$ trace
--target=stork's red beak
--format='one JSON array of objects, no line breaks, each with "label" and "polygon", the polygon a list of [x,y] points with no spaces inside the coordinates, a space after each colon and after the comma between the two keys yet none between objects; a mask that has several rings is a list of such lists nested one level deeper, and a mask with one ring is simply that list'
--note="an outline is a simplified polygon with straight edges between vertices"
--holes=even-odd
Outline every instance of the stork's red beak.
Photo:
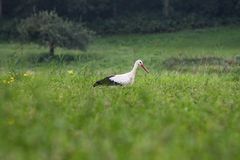
[{"label": "stork's red beak", "polygon": [[148,73],[150,72],[148,70],[142,63],[141,67]]}]

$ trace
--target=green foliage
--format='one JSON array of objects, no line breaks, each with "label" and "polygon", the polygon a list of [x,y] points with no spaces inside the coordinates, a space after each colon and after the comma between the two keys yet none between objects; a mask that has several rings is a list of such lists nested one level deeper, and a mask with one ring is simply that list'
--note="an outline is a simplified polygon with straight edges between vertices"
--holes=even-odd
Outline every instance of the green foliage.
[{"label": "green foliage", "polygon": [[[70,20],[83,22],[99,33],[103,34],[114,33],[144,33],[167,32],[175,31],[187,28],[200,28],[209,26],[213,26],[225,24],[239,24],[240,9],[240,1],[236,0],[201,0],[203,1],[195,0],[117,0],[70,0],[72,1],[64,0],[59,1],[57,0],[12,0],[10,1],[4,1],[4,13],[3,17],[10,18],[19,18],[31,16],[35,12],[46,10],[49,11],[55,10],[60,16],[69,18]],[[169,6],[165,6],[165,2],[169,2]],[[168,16],[164,15],[166,10],[168,11]]]},{"label": "green foliage", "polygon": [[[52,160],[61,159],[77,160],[82,159],[137,159],[141,160],[150,159],[174,160],[185,159],[239,159],[240,142],[240,91],[240,65],[228,65],[234,69],[223,73],[221,64],[214,62],[226,59],[235,59],[240,63],[239,51],[240,27],[230,27],[205,29],[172,33],[144,35],[119,35],[99,38],[91,45],[86,53],[58,48],[57,55],[75,55],[77,60],[70,62],[29,63],[25,58],[31,54],[38,55],[48,49],[34,44],[0,43],[0,51],[1,55],[0,66],[0,159],[9,160],[37,160],[48,159]],[[123,73],[129,70],[134,60],[142,59],[151,72],[147,75],[142,71],[138,69],[136,80],[133,86],[123,87],[107,87],[93,88],[92,84],[97,80],[113,73]],[[191,57],[185,61],[188,68],[184,73],[180,67],[170,71],[161,64],[170,57],[181,59],[181,57]],[[205,56],[221,57],[217,59],[213,58],[192,64],[193,61]],[[215,71],[211,72],[213,66]]]},{"label": "green foliage", "polygon": [[86,68],[74,69],[63,67],[52,66],[49,68],[35,69],[30,71],[24,70],[13,73],[6,73],[0,76],[1,81],[0,100],[0,135],[2,139],[0,145],[1,158],[18,160],[25,159],[53,159],[57,158],[62,159],[109,159],[113,156],[117,159],[177,159],[181,158],[186,159],[226,159],[240,158],[238,152],[240,148],[239,142],[240,136],[239,120],[240,102],[239,81],[232,79],[230,75],[185,74],[173,72],[163,72],[146,76],[139,72],[136,82],[132,87],[108,88],[91,88],[92,83],[101,76],[93,76],[93,71],[86,75]]},{"label": "green foliage", "polygon": [[171,32],[175,32],[180,30],[189,29],[196,29],[210,27],[222,26],[228,24],[234,24],[239,25],[238,21],[240,19],[235,17],[222,19],[218,18],[200,17],[196,15],[190,15],[183,17],[178,17],[162,18],[160,14],[155,15],[144,13],[146,14],[137,14],[131,15],[127,17],[120,17],[111,19],[103,20],[100,19],[92,22],[87,25],[98,33],[103,35],[106,34],[119,34],[140,33],[144,34],[145,33],[154,33]]},{"label": "green foliage", "polygon": [[85,28],[80,24],[77,24],[70,21],[64,20],[60,17],[54,12],[50,12],[45,11],[37,13],[34,14],[30,17],[23,20],[22,21],[18,28],[18,30],[23,38],[27,40],[36,42],[43,45],[49,45],[50,49],[55,47],[56,46],[68,48],[86,49],[86,48],[89,43],[91,39],[92,32]]}]

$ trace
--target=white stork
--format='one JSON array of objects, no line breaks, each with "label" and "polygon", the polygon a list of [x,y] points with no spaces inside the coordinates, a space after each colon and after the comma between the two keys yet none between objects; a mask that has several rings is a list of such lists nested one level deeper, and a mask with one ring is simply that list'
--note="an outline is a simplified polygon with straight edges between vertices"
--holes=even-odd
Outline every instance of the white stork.
[{"label": "white stork", "polygon": [[94,83],[93,87],[95,87],[99,85],[104,85],[109,86],[120,85],[120,86],[132,84],[134,83],[135,75],[136,75],[136,71],[139,65],[140,66],[148,73],[149,73],[149,72],[145,66],[144,65],[142,61],[143,60],[137,60],[134,64],[134,65],[131,71],[127,73],[123,74],[116,75],[112,75],[105,78]]}]

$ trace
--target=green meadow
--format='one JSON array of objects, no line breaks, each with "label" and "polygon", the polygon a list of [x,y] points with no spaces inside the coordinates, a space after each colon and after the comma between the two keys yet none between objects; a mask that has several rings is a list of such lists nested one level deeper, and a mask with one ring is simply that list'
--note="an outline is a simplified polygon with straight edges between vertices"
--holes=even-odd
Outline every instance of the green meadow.
[{"label": "green meadow", "polygon": [[[225,27],[189,30],[173,33],[134,35],[97,36],[95,40],[89,47],[87,51],[69,50],[58,48],[55,57],[51,58],[45,56],[49,49],[33,44],[21,44],[17,42],[0,42],[0,158],[4,160],[41,160],[46,159],[55,160],[88,159],[92,160],[99,159],[103,160],[150,159],[172,160],[183,159],[201,160],[206,159],[240,159],[240,44],[240,27],[229,26]],[[151,73],[147,74],[139,67],[135,82],[132,86],[118,87],[92,87],[94,82],[111,74],[124,73],[130,70],[137,59],[142,60]]]}]

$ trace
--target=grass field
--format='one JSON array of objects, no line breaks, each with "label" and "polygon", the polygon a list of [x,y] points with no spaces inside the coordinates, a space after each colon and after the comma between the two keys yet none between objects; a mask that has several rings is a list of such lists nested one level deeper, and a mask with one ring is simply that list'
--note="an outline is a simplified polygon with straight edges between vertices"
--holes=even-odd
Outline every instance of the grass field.
[{"label": "grass field", "polygon": [[[98,37],[86,52],[61,49],[57,49],[57,55],[54,60],[42,58],[47,49],[33,44],[20,44],[13,42],[0,42],[0,48],[0,150],[0,159],[7,160],[36,160],[49,159],[53,160],[84,159],[108,159],[112,160],[119,159],[171,159],[200,159],[240,159],[240,65],[240,27],[230,26],[229,27],[213,28],[190,31],[149,35],[129,35]],[[142,59],[151,72],[147,75],[139,68],[135,84],[127,87],[99,87],[93,88],[92,84],[97,80],[113,73],[124,73],[131,69],[133,62],[137,59]]]}]

